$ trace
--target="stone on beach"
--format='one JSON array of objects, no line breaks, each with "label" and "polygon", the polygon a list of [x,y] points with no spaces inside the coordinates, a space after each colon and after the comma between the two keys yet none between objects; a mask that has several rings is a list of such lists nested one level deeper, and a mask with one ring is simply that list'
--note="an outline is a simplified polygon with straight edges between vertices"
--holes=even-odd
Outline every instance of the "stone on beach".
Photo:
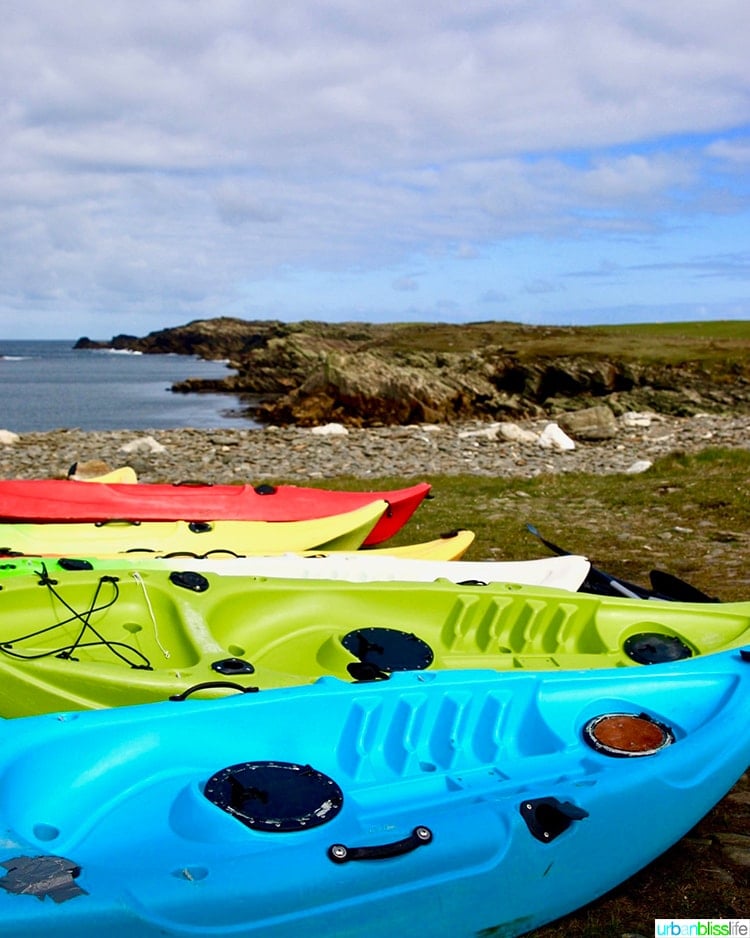
[{"label": "stone on beach", "polygon": [[328,424],[318,426],[311,428],[310,432],[315,435],[324,436],[345,436],[349,433],[348,429],[339,423],[326,423]]},{"label": "stone on beach", "polygon": [[539,434],[524,428],[515,423],[503,422],[498,425],[499,433],[505,440],[520,443],[537,443],[539,438]]},{"label": "stone on beach", "polygon": [[564,432],[574,439],[594,441],[610,439],[618,435],[618,426],[616,418],[612,410],[606,405],[598,405],[560,414],[557,419],[557,423]]},{"label": "stone on beach", "polygon": [[646,412],[640,412],[628,411],[621,415],[620,421],[624,427],[631,428],[649,428],[657,415]]},{"label": "stone on beach", "polygon": [[637,460],[624,470],[626,474],[639,474],[648,470],[652,466],[652,462],[649,460]]},{"label": "stone on beach", "polygon": [[120,447],[120,451],[128,454],[141,453],[162,453],[166,452],[166,447],[160,443],[151,436],[146,436],[125,444]]},{"label": "stone on beach", "polygon": [[575,442],[562,430],[558,424],[553,422],[547,424],[538,439],[538,445],[543,448],[548,449],[556,449],[562,451],[573,451],[576,447]]}]

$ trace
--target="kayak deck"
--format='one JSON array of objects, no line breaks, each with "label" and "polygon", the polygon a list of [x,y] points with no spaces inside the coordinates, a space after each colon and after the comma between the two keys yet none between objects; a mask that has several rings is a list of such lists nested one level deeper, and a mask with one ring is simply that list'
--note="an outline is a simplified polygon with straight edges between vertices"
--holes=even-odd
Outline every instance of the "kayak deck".
[{"label": "kayak deck", "polygon": [[329,675],[345,680],[377,680],[402,670],[450,670],[472,668],[555,670],[635,667],[677,657],[692,657],[750,641],[750,603],[702,604],[661,603],[603,597],[514,584],[464,585],[441,581],[433,583],[380,582],[376,583],[204,575],[190,571],[113,571],[109,575],[101,571],[77,571],[8,578],[0,594],[0,715],[13,716],[65,708],[83,709],[162,700],[200,684],[217,680],[263,688],[298,685]]}]

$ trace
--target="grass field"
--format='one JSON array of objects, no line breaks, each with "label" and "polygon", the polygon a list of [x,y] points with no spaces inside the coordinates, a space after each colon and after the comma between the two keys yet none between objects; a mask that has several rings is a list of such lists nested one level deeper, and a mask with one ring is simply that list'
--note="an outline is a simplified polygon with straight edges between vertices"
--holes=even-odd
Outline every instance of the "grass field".
[{"label": "grass field", "polygon": [[[477,536],[465,559],[478,560],[520,560],[551,555],[525,528],[533,523],[545,537],[573,553],[584,553],[596,566],[610,573],[648,586],[649,571],[656,568],[675,574],[725,601],[750,599],[750,571],[747,548],[750,525],[750,449],[707,449],[696,455],[672,455],[658,461],[643,474],[598,476],[570,473],[542,476],[528,480],[495,478],[469,475],[431,477],[433,499],[427,500],[392,542],[398,544],[426,540],[458,527],[473,530]],[[349,477],[326,481],[329,486],[360,490],[371,488],[396,488],[419,480],[402,478],[362,479]]]},{"label": "grass field", "polygon": [[669,323],[653,323],[589,327],[531,326],[509,322],[488,321],[458,325],[440,324],[390,324],[376,328],[368,346],[404,351],[467,352],[492,346],[501,347],[522,361],[539,357],[582,356],[667,364],[690,362],[723,369],[729,361],[747,365],[750,346],[750,321],[732,321]]}]

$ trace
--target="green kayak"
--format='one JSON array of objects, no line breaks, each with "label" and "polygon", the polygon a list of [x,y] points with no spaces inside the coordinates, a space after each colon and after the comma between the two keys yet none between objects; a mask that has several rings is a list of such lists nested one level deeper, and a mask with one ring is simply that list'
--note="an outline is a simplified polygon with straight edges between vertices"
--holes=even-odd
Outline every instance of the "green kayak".
[{"label": "green kayak", "polygon": [[295,685],[329,675],[348,681],[379,680],[401,670],[480,668],[572,669],[646,665],[742,645],[750,641],[750,603],[690,604],[623,599],[510,584],[470,585],[441,581],[431,583],[367,582],[205,575],[192,571],[115,571],[56,571],[54,575],[15,576],[3,582],[0,596],[0,716],[15,716],[66,709],[84,709],[162,700],[208,685],[201,693],[220,696],[229,690]]}]

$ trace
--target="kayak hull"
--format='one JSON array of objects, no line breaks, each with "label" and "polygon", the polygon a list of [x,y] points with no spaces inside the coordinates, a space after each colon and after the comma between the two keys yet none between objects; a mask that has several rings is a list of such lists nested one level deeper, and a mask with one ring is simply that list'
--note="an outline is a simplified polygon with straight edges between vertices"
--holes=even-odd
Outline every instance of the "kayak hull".
[{"label": "kayak hull", "polygon": [[[104,712],[32,718],[0,724],[0,766],[3,776],[0,823],[5,833],[0,850],[0,912],[4,938],[202,936],[289,938],[318,933],[331,938],[388,938],[414,928],[435,938],[471,938],[482,933],[518,937],[595,899],[639,870],[687,833],[728,791],[750,762],[750,742],[745,731],[750,685],[746,662],[734,652],[641,671],[404,674],[382,684],[348,686],[330,679],[298,690],[274,691],[222,701],[169,703]],[[586,740],[590,725],[613,717],[650,725],[661,744],[629,758],[599,751]]]},{"label": "kayak hull", "polygon": [[424,482],[398,489],[375,492],[339,491],[287,485],[210,485],[186,484],[82,482],[73,480],[0,480],[0,520],[5,521],[44,522],[163,521],[253,521],[284,522],[317,519],[354,510],[380,500],[387,501],[387,509],[366,539],[367,546],[382,543],[400,530],[428,494],[432,486]]}]

